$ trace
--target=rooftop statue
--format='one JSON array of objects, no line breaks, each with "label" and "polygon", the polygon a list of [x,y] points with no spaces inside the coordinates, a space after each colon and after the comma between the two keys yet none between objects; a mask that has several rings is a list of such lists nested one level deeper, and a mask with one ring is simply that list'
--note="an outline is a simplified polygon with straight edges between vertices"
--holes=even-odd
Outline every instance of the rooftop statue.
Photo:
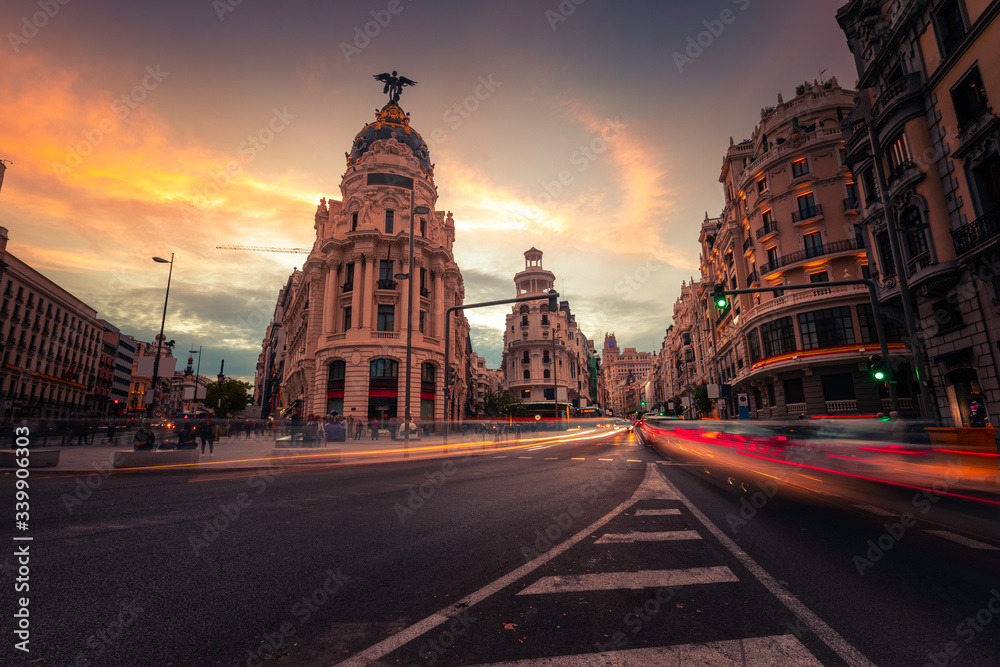
[{"label": "rooftop statue", "polygon": [[397,104],[403,87],[416,85],[416,82],[402,76],[397,76],[397,71],[393,71],[391,75],[387,73],[378,74],[372,76],[377,80],[386,83],[382,92],[390,95],[390,104]]}]

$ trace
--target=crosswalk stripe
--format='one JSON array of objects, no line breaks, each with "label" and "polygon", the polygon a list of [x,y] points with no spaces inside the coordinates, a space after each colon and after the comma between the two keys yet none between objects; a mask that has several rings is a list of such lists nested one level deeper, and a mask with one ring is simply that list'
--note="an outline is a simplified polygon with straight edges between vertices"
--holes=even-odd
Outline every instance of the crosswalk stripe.
[{"label": "crosswalk stripe", "polygon": [[949,531],[939,530],[926,530],[926,532],[951,541],[961,545],[975,549],[986,550],[1000,550],[998,547],[969,538]]},{"label": "crosswalk stripe", "polygon": [[670,586],[685,586],[699,584],[722,583],[740,581],[726,566],[667,570],[643,570],[635,572],[624,572],[553,576],[544,577],[519,592],[518,595],[528,595],[550,593],[629,589],[654,588]]},{"label": "crosswalk stripe", "polygon": [[634,532],[626,534],[605,534],[598,539],[594,544],[615,543],[626,543],[649,542],[690,540],[698,540],[702,539],[697,531],[686,530],[681,531],[641,532]]},{"label": "crosswalk stripe", "polygon": [[682,514],[679,509],[640,509],[635,512],[635,516],[657,516],[678,515]]},{"label": "crosswalk stripe", "polygon": [[597,664],[609,667],[658,667],[664,665],[699,665],[707,667],[728,667],[736,665],[794,665],[804,667],[821,667],[822,663],[815,658],[797,638],[791,634],[664,647],[636,649],[562,656],[483,664],[473,667],[573,667]]}]

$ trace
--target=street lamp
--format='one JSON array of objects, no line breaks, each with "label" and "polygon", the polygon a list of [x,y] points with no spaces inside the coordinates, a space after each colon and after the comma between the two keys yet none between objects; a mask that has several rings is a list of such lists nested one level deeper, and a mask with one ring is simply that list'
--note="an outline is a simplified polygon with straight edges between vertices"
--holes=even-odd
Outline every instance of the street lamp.
[{"label": "street lamp", "polygon": [[425,206],[414,207],[414,193],[411,189],[411,215],[410,215],[408,272],[394,275],[394,278],[407,281],[408,297],[407,301],[408,305],[406,318],[407,324],[406,347],[405,399],[404,424],[404,457],[408,457],[408,448],[410,435],[411,409],[411,383],[412,339],[414,303],[414,231],[416,215],[426,215],[430,213],[430,209]]},{"label": "street lamp", "polygon": [[159,257],[152,257],[153,261],[159,263],[168,263],[170,267],[168,274],[168,279],[161,323],[160,335],[157,339],[157,351],[154,360],[152,383],[151,384],[153,394],[147,410],[147,417],[152,417],[155,405],[156,393],[156,388],[158,381],[160,354],[161,352],[167,307],[169,296],[169,291],[172,274],[172,267],[174,259],[174,253],[171,253],[171,259],[167,260]]},{"label": "street lamp", "polygon": [[198,354],[198,361],[196,373],[196,377],[194,393],[193,400],[191,407],[198,403],[197,402],[200,379],[200,364],[201,358],[202,346],[199,346],[199,350],[197,352],[193,350],[189,350],[189,354]]},{"label": "street lamp", "polygon": [[217,390],[218,394],[217,401],[217,416],[221,418],[222,415],[221,410],[223,383],[225,379],[224,370],[224,358],[221,363],[220,369],[219,373],[217,377],[218,381],[218,386]]}]

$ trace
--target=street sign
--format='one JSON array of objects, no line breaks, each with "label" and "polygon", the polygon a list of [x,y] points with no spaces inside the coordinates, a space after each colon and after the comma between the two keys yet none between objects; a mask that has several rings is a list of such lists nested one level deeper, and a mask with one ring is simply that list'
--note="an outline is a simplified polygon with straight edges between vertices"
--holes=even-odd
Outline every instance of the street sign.
[{"label": "street sign", "polygon": [[739,406],[744,408],[744,406],[748,407],[748,394],[744,393],[740,393],[738,396]]},{"label": "street sign", "polygon": [[720,389],[718,384],[707,384],[707,394],[710,399],[717,399],[721,396],[719,393]]}]

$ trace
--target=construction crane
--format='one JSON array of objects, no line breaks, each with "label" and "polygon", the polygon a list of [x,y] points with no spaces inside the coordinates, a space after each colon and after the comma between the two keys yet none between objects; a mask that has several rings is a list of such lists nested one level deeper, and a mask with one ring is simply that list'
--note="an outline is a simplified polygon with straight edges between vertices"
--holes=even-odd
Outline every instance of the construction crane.
[{"label": "construction crane", "polygon": [[215,247],[219,249],[240,250],[244,251],[263,252],[276,252],[289,253],[308,254],[313,250],[310,248],[298,248],[276,247],[237,245],[221,245]]}]

